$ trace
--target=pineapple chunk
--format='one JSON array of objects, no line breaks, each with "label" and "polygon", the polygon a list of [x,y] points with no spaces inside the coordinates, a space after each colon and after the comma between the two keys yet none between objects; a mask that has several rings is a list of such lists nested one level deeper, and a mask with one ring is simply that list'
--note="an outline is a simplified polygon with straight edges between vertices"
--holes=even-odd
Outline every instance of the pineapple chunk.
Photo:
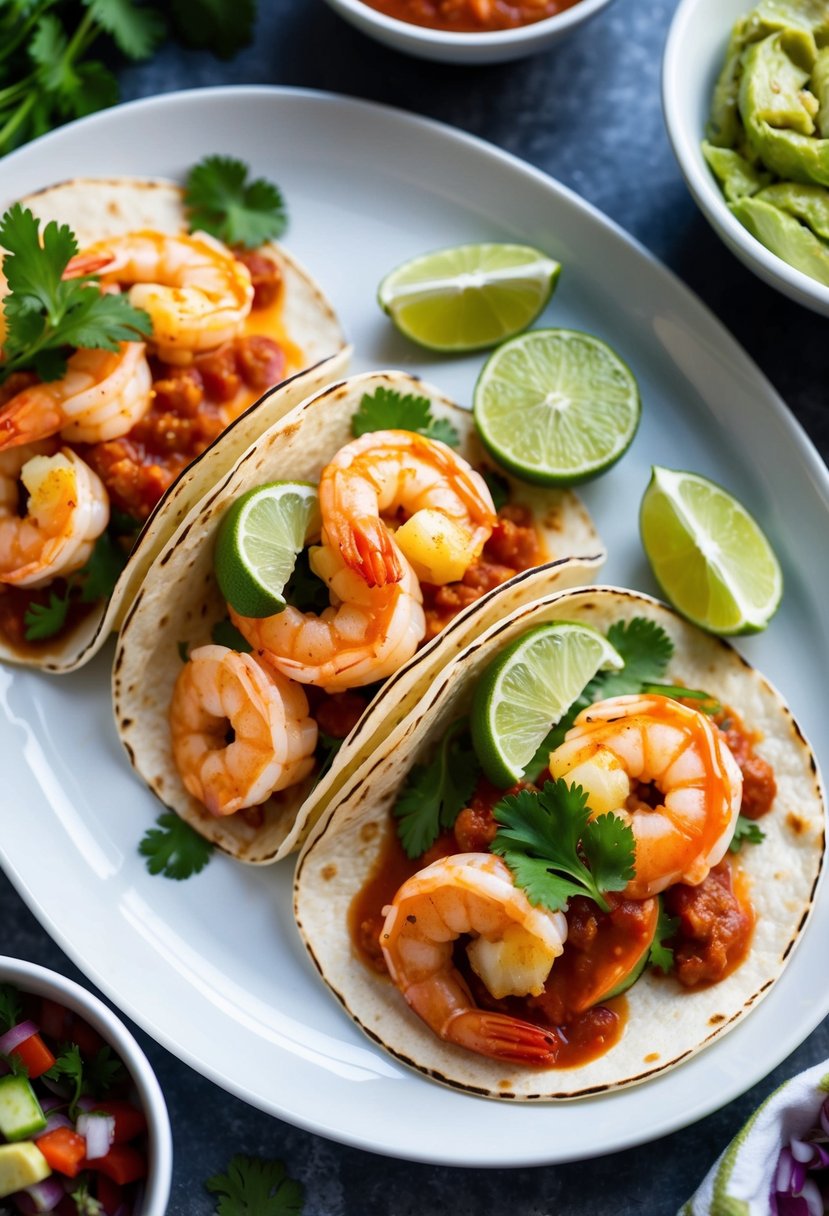
[{"label": "pineapple chunk", "polygon": [[51,1174],[51,1170],[44,1156],[32,1141],[0,1145],[0,1198],[10,1195],[45,1179]]},{"label": "pineapple chunk", "polygon": [[549,766],[553,778],[566,777],[569,783],[581,786],[588,796],[588,805],[595,816],[610,812],[617,812],[624,807],[631,790],[630,779],[616,756],[608,750],[599,749],[588,759],[571,767],[557,759],[557,751],[550,753]]},{"label": "pineapple chunk", "polygon": [[412,566],[419,581],[439,585],[443,585],[459,580],[476,555],[471,543],[471,535],[466,529],[437,510],[426,508],[414,513],[394,534],[396,543]]},{"label": "pineapple chunk", "polygon": [[500,940],[490,941],[481,936],[472,941],[466,949],[471,966],[493,996],[498,999],[508,996],[540,995],[555,959],[561,950],[555,951],[517,923],[508,926]]}]

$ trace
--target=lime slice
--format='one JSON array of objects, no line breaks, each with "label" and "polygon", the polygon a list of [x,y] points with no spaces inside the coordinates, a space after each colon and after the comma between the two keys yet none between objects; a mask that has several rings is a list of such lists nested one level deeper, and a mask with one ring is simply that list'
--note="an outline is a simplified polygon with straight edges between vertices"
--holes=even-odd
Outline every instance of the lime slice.
[{"label": "lime slice", "polygon": [[467,244],[419,256],[395,268],[382,281],[378,290],[378,302],[403,334],[431,350],[459,352],[486,348],[527,328],[543,310],[553,291],[561,269],[560,264],[533,248],[519,244]]},{"label": "lime slice", "polygon": [[533,628],[504,650],[487,668],[478,682],[473,699],[470,722],[473,745],[488,779],[502,790],[520,780],[544,738],[570,707],[596,673],[603,667],[619,669],[625,664],[606,637],[593,628],[575,622],[557,621]]},{"label": "lime slice", "polygon": [[284,588],[294,568],[296,557],[304,546],[306,538],[319,530],[320,520],[316,486],[300,482],[275,482],[250,490],[237,500],[223,517],[218,532],[214,557],[214,568],[221,592],[228,603],[241,615],[258,618],[275,614],[285,607]]},{"label": "lime slice", "polygon": [[770,544],[754,519],[737,500],[720,486],[697,474],[655,466],[640,507],[640,528],[643,546],[657,580],[671,604],[694,623],[716,634],[739,634],[763,630],[778,607],[782,593],[782,573]]},{"label": "lime slice", "polygon": [[534,330],[500,346],[484,365],[474,391],[474,416],[482,440],[498,462],[524,480],[545,485],[570,485],[593,478],[616,462],[630,446],[638,426],[641,408],[637,383],[629,369],[607,344],[587,333],[563,329]]}]

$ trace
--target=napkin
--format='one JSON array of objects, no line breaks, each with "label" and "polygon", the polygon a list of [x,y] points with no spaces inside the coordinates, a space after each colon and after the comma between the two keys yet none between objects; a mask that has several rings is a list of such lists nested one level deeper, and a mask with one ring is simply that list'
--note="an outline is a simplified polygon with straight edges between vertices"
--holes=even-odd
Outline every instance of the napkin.
[{"label": "napkin", "polygon": [[829,1092],[829,1059],[786,1081],[764,1101],[730,1143],[706,1176],[699,1188],[677,1216],[768,1216],[773,1210],[770,1199],[773,1182],[781,1152],[793,1138],[798,1140],[818,1124],[821,1108]]}]

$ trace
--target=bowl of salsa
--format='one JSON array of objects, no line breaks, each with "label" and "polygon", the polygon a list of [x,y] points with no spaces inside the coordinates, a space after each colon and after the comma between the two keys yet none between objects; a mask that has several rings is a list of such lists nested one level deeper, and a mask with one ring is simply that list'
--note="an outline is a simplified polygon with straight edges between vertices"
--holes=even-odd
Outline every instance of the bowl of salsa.
[{"label": "bowl of salsa", "polygon": [[358,29],[388,46],[406,53],[440,62],[480,64],[510,60],[542,51],[603,9],[612,0],[327,0],[328,5]]}]

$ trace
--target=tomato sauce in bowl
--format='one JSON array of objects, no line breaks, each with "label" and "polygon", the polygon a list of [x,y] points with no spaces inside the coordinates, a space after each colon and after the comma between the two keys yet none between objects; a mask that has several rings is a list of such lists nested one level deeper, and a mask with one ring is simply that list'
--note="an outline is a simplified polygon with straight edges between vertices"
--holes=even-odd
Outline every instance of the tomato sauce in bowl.
[{"label": "tomato sauce in bowl", "polygon": [[481,32],[511,29],[530,24],[555,15],[575,5],[580,0],[363,0],[367,5],[392,18],[424,27],[451,32]]}]

